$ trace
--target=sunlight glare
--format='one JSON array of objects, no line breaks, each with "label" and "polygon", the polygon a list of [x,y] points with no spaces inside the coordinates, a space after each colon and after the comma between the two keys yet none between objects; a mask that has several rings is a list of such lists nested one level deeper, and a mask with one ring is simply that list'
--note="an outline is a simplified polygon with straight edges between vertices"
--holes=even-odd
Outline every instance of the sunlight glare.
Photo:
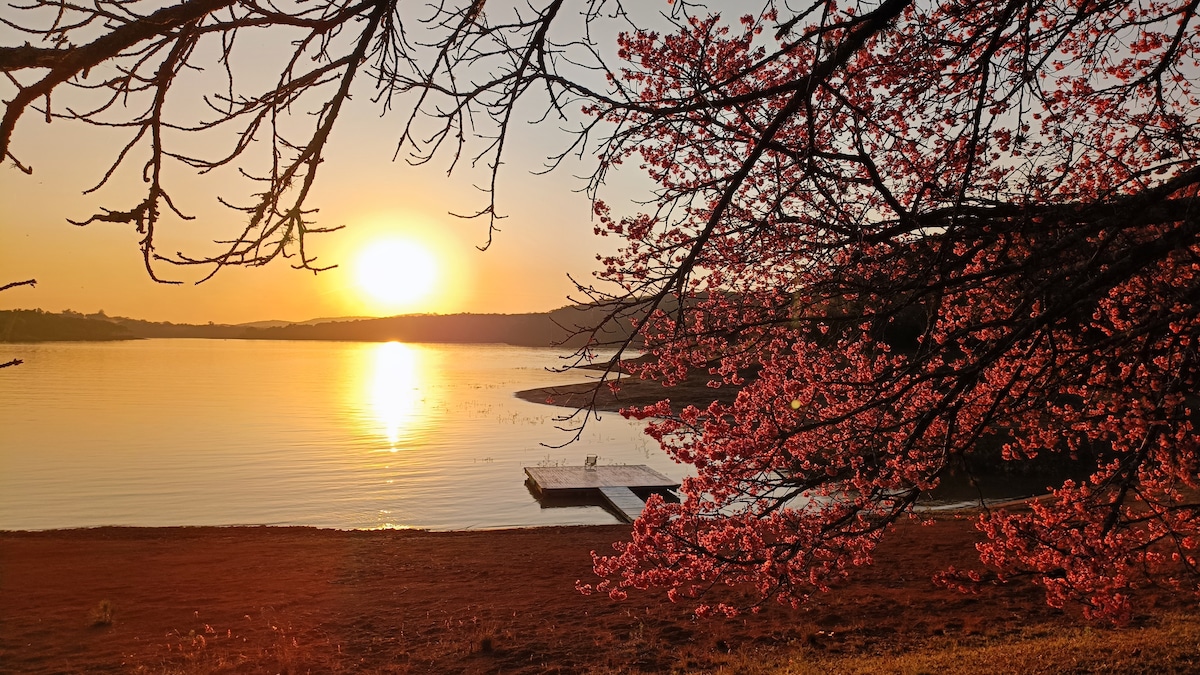
[{"label": "sunlight glare", "polygon": [[420,366],[420,355],[413,346],[397,342],[390,342],[378,345],[375,351],[371,403],[376,417],[383,427],[383,434],[387,439],[392,452],[397,451],[397,446],[411,435],[412,429],[421,414],[422,400]]},{"label": "sunlight glare", "polygon": [[360,253],[354,265],[359,286],[382,309],[392,311],[412,309],[430,296],[437,286],[439,272],[437,262],[428,248],[414,241],[405,239],[393,239],[372,242]]}]

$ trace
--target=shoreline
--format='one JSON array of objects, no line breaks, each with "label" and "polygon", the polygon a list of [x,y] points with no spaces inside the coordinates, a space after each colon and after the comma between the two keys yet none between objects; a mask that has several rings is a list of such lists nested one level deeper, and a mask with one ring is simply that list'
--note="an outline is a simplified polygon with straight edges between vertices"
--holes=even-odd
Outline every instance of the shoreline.
[{"label": "shoreline", "polygon": [[[1200,659],[1200,622],[1192,596],[1153,589],[1137,591],[1134,624],[1119,631],[1086,623],[1074,612],[1048,608],[1040,588],[1021,580],[968,596],[933,586],[931,576],[944,568],[979,566],[973,545],[980,537],[967,513],[940,512],[932,528],[904,520],[887,536],[872,565],[855,570],[851,579],[795,610],[770,601],[759,614],[699,620],[687,604],[672,604],[663,591],[633,592],[625,602],[578,594],[576,582],[595,583],[590,555],[628,537],[630,525],[563,525],[448,531],[409,529],[351,530],[259,525],[79,528],[0,532],[0,673],[339,673],[658,673],[993,672],[1059,672],[1066,664],[1078,671],[1193,672]],[[629,380],[610,406],[630,405],[637,390],[656,400],[664,392],[657,383]],[[521,391],[516,396],[538,403],[579,394],[569,386]],[[744,589],[724,589],[735,598],[751,598]]]},{"label": "shoreline", "polygon": [[514,396],[526,401],[539,404],[578,409],[594,401],[596,410],[604,412],[617,412],[626,407],[651,405],[665,398],[671,402],[673,411],[678,412],[688,405],[703,407],[714,401],[731,404],[737,394],[737,389],[731,387],[711,388],[702,382],[690,381],[668,388],[655,381],[639,379],[635,376],[622,375],[619,390],[614,392],[605,385],[596,390],[594,382],[585,382],[515,391]]},{"label": "shoreline", "polygon": [[[971,566],[977,534],[970,519],[947,515],[928,528],[911,521],[900,522],[881,545],[873,565],[857,569],[851,579],[795,610],[770,601],[758,614],[698,620],[687,604],[672,604],[662,591],[634,592],[623,602],[577,593],[576,581],[592,582],[591,554],[629,536],[629,525],[559,526],[479,531],[333,530],[299,527],[244,527],[99,528],[0,533],[0,671],[28,673],[91,672],[207,673],[211,672],[550,673],[769,672],[784,665],[805,672],[895,671],[903,660],[949,648],[960,672],[970,672],[962,649],[1000,644],[1041,645],[1059,655],[1064,648],[1050,636],[1093,635],[1078,657],[1124,666],[1123,672],[1169,672],[1183,657],[1200,659],[1194,639],[1156,661],[1143,659],[1161,635],[1200,635],[1200,620],[1186,597],[1151,589],[1139,592],[1135,625],[1119,632],[1087,624],[1075,614],[1048,608],[1038,587],[1019,581],[968,596],[932,586],[931,574],[950,565]],[[1016,673],[1023,662],[1011,650],[1003,661]]]}]

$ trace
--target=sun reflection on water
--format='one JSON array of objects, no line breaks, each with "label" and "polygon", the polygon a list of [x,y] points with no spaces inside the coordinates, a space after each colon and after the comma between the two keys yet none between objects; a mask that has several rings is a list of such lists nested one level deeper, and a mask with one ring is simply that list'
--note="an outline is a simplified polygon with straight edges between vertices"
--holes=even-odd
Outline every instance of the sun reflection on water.
[{"label": "sun reflection on water", "polygon": [[399,446],[411,443],[417,435],[424,401],[422,390],[423,365],[420,350],[410,345],[396,342],[379,344],[375,349],[370,398],[373,411],[391,450],[395,452]]}]

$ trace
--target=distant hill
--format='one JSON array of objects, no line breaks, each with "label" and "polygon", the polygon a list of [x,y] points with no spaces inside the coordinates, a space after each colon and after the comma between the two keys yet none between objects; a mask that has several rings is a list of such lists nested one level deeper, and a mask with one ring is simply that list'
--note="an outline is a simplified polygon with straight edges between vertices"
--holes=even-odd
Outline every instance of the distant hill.
[{"label": "distant hill", "polygon": [[[187,338],[354,341],[380,342],[389,341],[451,343],[495,343],[538,347],[559,346],[578,347],[586,343],[587,335],[574,335],[580,328],[599,322],[603,316],[602,310],[587,306],[571,306],[547,313],[499,314],[413,315],[382,318],[317,319],[293,324],[271,321],[234,325],[212,323],[205,325],[147,321],[122,317],[109,317],[102,312],[86,315],[70,311],[58,314],[34,310],[0,311],[0,342],[67,340],[106,340],[148,338]],[[624,338],[626,333],[611,333],[600,337],[602,342],[615,342]]]},{"label": "distant hill", "polygon": [[[241,337],[251,339],[377,341],[456,343],[495,343],[537,347],[562,345],[576,348],[586,343],[587,335],[574,335],[582,326],[587,326],[602,319],[601,310],[589,307],[567,307],[549,313],[499,314],[411,315],[385,318],[342,320],[316,324],[247,329]],[[612,333],[601,338],[601,342],[614,341],[625,338],[625,333]]]},{"label": "distant hill", "polygon": [[244,328],[273,328],[294,325],[313,325],[322,323],[354,321],[377,318],[373,317],[353,316],[355,317],[329,317],[312,319],[298,322],[281,320],[266,320],[236,324],[237,327]]},{"label": "distant hill", "polygon": [[0,342],[88,341],[106,341],[135,339],[136,337],[128,328],[104,319],[95,319],[72,313],[55,314],[36,310],[10,310],[0,311]]},{"label": "distant hill", "polygon": [[247,329],[241,326],[225,324],[210,323],[206,324],[177,324],[169,322],[152,322],[115,316],[112,321],[129,329],[135,336],[145,338],[197,338],[220,339],[236,339],[241,338]]}]

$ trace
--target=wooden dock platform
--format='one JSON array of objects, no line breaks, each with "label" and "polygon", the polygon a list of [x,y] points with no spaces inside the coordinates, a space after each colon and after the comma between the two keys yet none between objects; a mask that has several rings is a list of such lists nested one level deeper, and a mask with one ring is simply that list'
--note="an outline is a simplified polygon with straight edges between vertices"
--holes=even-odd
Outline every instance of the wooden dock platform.
[{"label": "wooden dock platform", "polygon": [[601,487],[599,491],[606,501],[629,522],[633,522],[636,518],[640,516],[645,507],[645,502],[627,487],[617,487]]},{"label": "wooden dock platform", "polygon": [[644,465],[617,465],[613,466],[582,466],[524,467],[528,482],[537,495],[552,496],[568,494],[596,494],[627,522],[632,522],[640,515],[646,504],[637,492],[645,494],[677,489],[681,484]]}]

